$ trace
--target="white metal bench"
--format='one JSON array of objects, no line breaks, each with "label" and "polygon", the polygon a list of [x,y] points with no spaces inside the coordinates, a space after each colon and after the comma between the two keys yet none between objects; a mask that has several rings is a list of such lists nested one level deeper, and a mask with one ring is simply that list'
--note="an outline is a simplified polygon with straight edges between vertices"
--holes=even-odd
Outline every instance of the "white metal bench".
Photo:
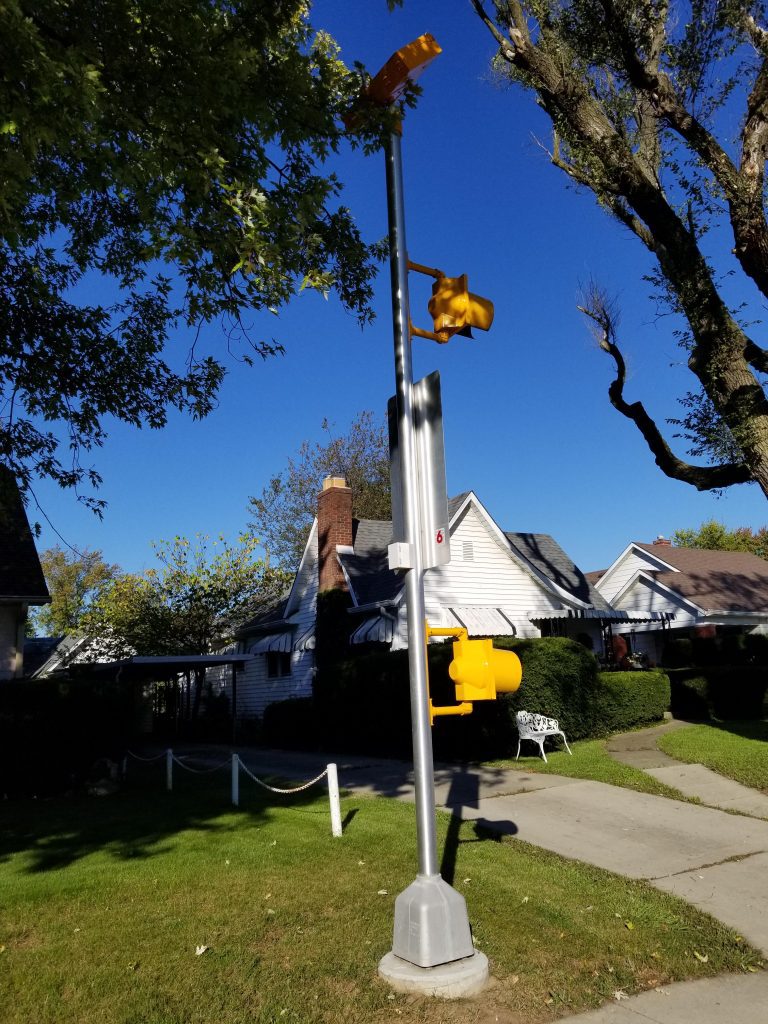
[{"label": "white metal bench", "polygon": [[560,728],[557,720],[542,715],[519,711],[516,715],[516,720],[519,736],[516,760],[519,759],[521,742],[525,739],[530,740],[539,745],[542,758],[547,762],[543,747],[545,738],[558,735],[562,737],[566,750],[572,755],[564,733]]}]

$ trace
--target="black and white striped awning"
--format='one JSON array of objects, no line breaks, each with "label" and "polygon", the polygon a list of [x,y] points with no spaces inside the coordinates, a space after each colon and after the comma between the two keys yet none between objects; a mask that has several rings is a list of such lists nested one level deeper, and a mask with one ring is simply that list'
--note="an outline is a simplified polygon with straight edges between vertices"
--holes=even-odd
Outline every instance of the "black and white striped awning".
[{"label": "black and white striped awning", "polygon": [[572,608],[530,612],[529,619],[533,623],[543,621],[568,619],[581,620],[589,619],[607,622],[627,622],[631,623],[652,622],[658,622],[662,623],[674,620],[676,613],[663,611],[631,611],[614,609],[604,610],[591,608]]},{"label": "black and white striped awning", "polygon": [[357,644],[372,642],[380,642],[391,643],[394,636],[395,619],[386,615],[378,615],[365,620],[355,629],[350,638],[350,643]]},{"label": "black and white striped awning", "polygon": [[265,636],[256,642],[251,648],[251,653],[256,654],[263,654],[271,652],[290,653],[293,649],[293,638],[294,634],[291,630],[273,634]]},{"label": "black and white striped awning", "polygon": [[315,650],[315,627],[312,625],[298,636],[293,646],[294,651],[301,652]]}]

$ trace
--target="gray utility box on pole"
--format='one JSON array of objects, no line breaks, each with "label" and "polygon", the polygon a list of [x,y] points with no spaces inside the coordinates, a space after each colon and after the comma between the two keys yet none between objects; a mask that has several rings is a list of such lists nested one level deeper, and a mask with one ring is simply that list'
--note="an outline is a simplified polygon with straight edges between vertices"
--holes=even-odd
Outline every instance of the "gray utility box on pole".
[{"label": "gray utility box on pole", "polygon": [[[416,461],[420,537],[423,570],[450,562],[450,545],[440,380],[438,370],[413,384],[413,424]],[[388,401],[388,413],[393,539],[389,549],[389,566],[393,571],[413,568],[413,559],[406,533],[403,500],[402,474],[396,396]]]}]

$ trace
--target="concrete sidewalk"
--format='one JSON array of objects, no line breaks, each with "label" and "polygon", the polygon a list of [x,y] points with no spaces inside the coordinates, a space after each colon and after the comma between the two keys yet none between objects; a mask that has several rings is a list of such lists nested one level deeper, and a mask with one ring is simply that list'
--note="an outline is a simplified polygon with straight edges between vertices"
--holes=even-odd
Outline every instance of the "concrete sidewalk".
[{"label": "concrete sidewalk", "polygon": [[[734,929],[768,956],[768,822],[716,809],[622,789],[600,783],[525,772],[467,768],[436,769],[436,804],[464,819],[474,819],[492,829],[552,851],[633,878],[642,879],[693,904]],[[663,987],[566,1020],[586,1024],[768,1024],[768,973],[731,975]],[[408,798],[412,796],[411,778],[390,769],[383,787],[362,766],[340,768],[343,784],[350,789]]]},{"label": "concrete sidewalk", "polygon": [[657,740],[667,733],[685,727],[691,723],[678,720],[669,720],[661,725],[611,737],[607,743],[607,751],[615,759],[643,771],[688,796],[697,798],[707,806],[730,810],[768,820],[768,795],[728,779],[700,764],[683,764],[658,749]]},{"label": "concrete sidewalk", "polygon": [[[435,778],[436,804],[463,819],[478,821],[495,830],[552,851],[650,884],[683,898],[739,932],[749,942],[768,956],[768,822],[718,809],[645,794],[598,783],[517,770],[436,765]],[[768,1024],[768,973],[731,975],[665,987],[663,991],[645,993],[568,1020],[589,1024],[641,1024]],[[375,759],[338,757],[340,785],[354,792],[413,800],[412,777],[409,764]],[[320,771],[333,756],[245,750],[241,755],[252,771],[308,778]]]}]

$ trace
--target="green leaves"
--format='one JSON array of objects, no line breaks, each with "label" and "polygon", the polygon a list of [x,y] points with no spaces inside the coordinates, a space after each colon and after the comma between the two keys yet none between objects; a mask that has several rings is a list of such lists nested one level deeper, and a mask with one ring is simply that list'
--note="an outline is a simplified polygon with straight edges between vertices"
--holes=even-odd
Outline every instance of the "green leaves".
[{"label": "green leaves", "polygon": [[298,568],[316,511],[317,499],[324,477],[331,475],[344,476],[352,491],[353,513],[354,517],[386,520],[391,516],[388,437],[384,425],[376,422],[373,413],[365,411],[358,415],[345,435],[335,436],[332,424],[325,420],[322,426],[327,439],[324,443],[305,441],[293,457],[288,458],[287,468],[271,480],[260,496],[249,498],[249,511],[252,517],[251,528],[260,535],[269,554],[288,570]]},{"label": "green leaves", "polygon": [[[359,73],[347,69],[327,32],[313,36],[304,0],[212,2],[205,0],[158,0],[139,9],[127,0],[48,0],[31,6],[10,0],[0,14],[4,74],[0,87],[0,181],[0,369],[5,412],[0,422],[0,457],[26,485],[37,474],[74,487],[99,480],[80,458],[105,442],[105,417],[113,416],[138,426],[163,427],[169,406],[202,417],[211,409],[225,370],[218,351],[190,357],[184,370],[164,352],[181,329],[220,322],[241,327],[244,312],[278,310],[306,286],[337,296],[362,322],[371,318],[372,282],[380,249],[363,241],[349,212],[336,206],[342,186],[323,165],[345,139],[338,122],[359,89]],[[273,355],[281,346],[256,334],[244,337],[245,354]],[[103,303],[81,297],[95,282]],[[373,124],[355,144],[376,138]]]},{"label": "green leaves", "polygon": [[198,535],[192,540],[177,535],[172,541],[162,540],[153,545],[159,565],[139,574],[120,575],[103,590],[84,620],[85,631],[93,638],[107,642],[112,658],[135,654],[144,655],[203,654],[219,649],[230,641],[236,628],[278,599],[290,585],[291,577],[254,557],[260,543],[257,538],[244,533],[234,545],[224,539]]}]

